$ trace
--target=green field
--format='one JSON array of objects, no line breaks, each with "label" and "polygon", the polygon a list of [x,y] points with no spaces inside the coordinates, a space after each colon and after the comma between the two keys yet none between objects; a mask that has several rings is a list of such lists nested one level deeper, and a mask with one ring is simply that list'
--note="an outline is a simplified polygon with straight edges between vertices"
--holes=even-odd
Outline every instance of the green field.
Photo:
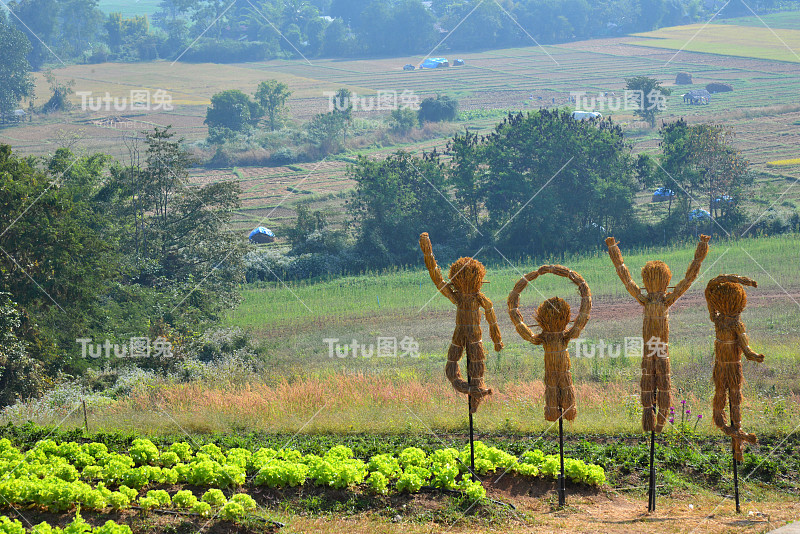
[{"label": "green field", "polygon": [[126,17],[131,17],[135,15],[146,15],[150,18],[159,8],[160,0],[99,0],[98,7],[105,13],[120,13]]},{"label": "green field", "polygon": [[757,16],[746,16],[727,19],[717,19],[712,22],[715,24],[724,24],[740,26],[753,26],[762,28],[766,26],[775,29],[785,29],[800,30],[800,11],[782,11],[784,12],[766,14]]},{"label": "green field", "polygon": [[785,29],[751,25],[719,24],[713,25],[694,24],[690,25],[670,27],[635,35],[649,39],[630,43],[636,45],[663,48],[691,52],[698,52],[728,56],[790,62],[800,62],[800,56],[797,52],[800,47],[800,29]]}]

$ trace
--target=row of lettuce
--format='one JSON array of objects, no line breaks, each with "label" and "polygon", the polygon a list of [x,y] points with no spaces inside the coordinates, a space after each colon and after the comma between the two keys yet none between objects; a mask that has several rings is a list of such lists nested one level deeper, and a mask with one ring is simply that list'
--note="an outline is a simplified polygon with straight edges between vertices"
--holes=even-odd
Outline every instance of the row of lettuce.
[{"label": "row of lettuce", "polygon": [[[0,442],[0,497],[14,506],[33,506],[48,511],[62,513],[77,506],[98,512],[136,507],[143,509],[176,509],[236,521],[257,510],[256,502],[245,492],[247,487],[260,486],[274,488],[296,487],[306,484],[339,489],[360,487],[375,494],[386,495],[391,491],[414,493],[426,487],[458,491],[474,501],[486,498],[486,489],[469,475],[469,449],[442,448],[429,453],[415,447],[406,448],[398,454],[378,454],[366,460],[355,458],[351,448],[336,445],[321,456],[290,449],[261,448],[254,452],[244,448],[232,448],[224,451],[213,443],[196,448],[185,442],[176,442],[161,451],[147,439],[135,439],[126,455],[111,451],[102,443],[40,441],[27,451],[20,451],[6,438]],[[559,458],[536,450],[525,452],[520,458],[476,441],[475,446],[475,469],[478,474],[513,474],[556,478],[560,469]],[[565,475],[574,482],[601,486],[606,481],[604,468],[569,458],[565,460]],[[187,488],[170,495],[165,489],[176,485],[189,485],[208,489],[199,498]],[[223,488],[232,496],[226,497]]]}]

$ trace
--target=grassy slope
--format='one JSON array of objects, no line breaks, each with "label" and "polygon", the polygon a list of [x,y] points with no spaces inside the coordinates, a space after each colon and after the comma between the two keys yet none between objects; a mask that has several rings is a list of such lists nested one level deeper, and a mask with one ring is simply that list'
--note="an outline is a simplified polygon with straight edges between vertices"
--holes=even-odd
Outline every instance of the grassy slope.
[{"label": "grassy slope", "polygon": [[[243,304],[228,316],[227,324],[258,330],[261,325],[298,325],[320,317],[337,323],[346,323],[353,319],[385,314],[411,316],[424,307],[428,311],[450,309],[444,298],[432,298],[437,296],[426,271],[413,269],[351,277],[322,282],[293,284],[290,289],[279,284],[271,284],[261,289],[245,289]],[[747,273],[760,281],[760,289],[775,289],[779,284],[785,287],[797,287],[796,265],[786,260],[787,255],[798,258],[796,235],[763,239],[723,240],[715,236],[705,267],[714,266],[699,280],[698,285],[723,272]],[[584,274],[596,298],[619,298],[627,295],[610,264],[605,250],[593,254],[557,260]],[[637,273],[648,259],[659,258],[673,266],[675,281],[691,259],[694,246],[683,245],[624,254],[631,273]],[[503,263],[489,270],[488,278],[492,283],[484,290],[494,302],[504,302],[510,288],[523,274],[550,260],[522,262],[514,265]],[[560,292],[572,292],[569,285],[556,277],[546,277],[536,283],[542,293],[549,294],[559,287]],[[759,262],[768,272],[768,276],[758,267]],[[531,300],[538,300],[532,293]]]}]

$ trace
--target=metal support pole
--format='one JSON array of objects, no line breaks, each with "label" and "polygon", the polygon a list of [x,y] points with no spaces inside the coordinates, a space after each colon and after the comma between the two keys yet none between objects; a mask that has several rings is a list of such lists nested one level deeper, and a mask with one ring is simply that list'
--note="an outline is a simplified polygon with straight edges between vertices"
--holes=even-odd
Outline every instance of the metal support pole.
[{"label": "metal support pole", "polygon": [[559,440],[560,462],[559,487],[558,491],[559,507],[564,507],[566,503],[565,473],[564,460],[564,446],[563,423],[563,408],[560,408],[559,427]]},{"label": "metal support pole", "polygon": [[[651,512],[655,511],[656,507],[656,474],[654,452],[655,454],[655,430],[652,430],[650,440],[650,461],[649,484],[649,498],[648,511]],[[657,410],[656,405],[653,405],[654,419],[654,425],[657,415]]]}]

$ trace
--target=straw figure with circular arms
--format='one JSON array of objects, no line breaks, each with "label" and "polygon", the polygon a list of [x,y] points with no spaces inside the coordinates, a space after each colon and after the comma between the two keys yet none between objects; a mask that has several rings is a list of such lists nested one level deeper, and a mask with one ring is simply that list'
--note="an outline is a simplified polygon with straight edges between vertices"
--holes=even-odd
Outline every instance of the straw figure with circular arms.
[{"label": "straw figure with circular arms", "polygon": [[642,425],[645,431],[661,432],[667,420],[672,398],[671,393],[670,364],[668,347],[669,339],[669,308],[686,292],[697,277],[703,261],[708,253],[710,236],[701,235],[693,260],[687,270],[685,276],[671,292],[667,291],[672,274],[668,265],[661,261],[648,261],[641,271],[646,293],[634,282],[628,269],[625,264],[618,244],[612,236],[606,239],[610,257],[616,268],[617,273],[627,290],[644,308],[643,332],[644,352],[642,363],[641,390],[641,404],[643,408]]},{"label": "straw figure with circular arms", "polygon": [[[713,401],[713,422],[727,435],[732,436],[734,456],[737,461],[743,461],[744,442],[757,443],[756,435],[741,431],[741,413],[740,406],[742,399],[743,372],[741,356],[742,352],[749,361],[763,362],[765,355],[756,353],[750,348],[747,334],[740,316],[747,303],[747,297],[743,286],[757,287],[757,283],[752,279],[736,275],[720,275],[709,282],[705,291],[710,317],[715,326],[716,335],[715,344],[715,360],[713,372],[715,387],[715,395]],[[730,409],[730,425],[726,424],[725,407],[728,400]]]},{"label": "straw figure with circular arms", "polygon": [[[562,418],[571,421],[576,418],[575,392],[570,371],[570,356],[567,348],[570,340],[578,337],[588,322],[592,304],[590,288],[583,278],[577,273],[561,265],[546,265],[527,274],[518,281],[510,293],[507,300],[509,315],[517,331],[522,338],[536,345],[543,345],[545,353],[545,420],[553,422]],[[541,275],[549,273],[567,278],[577,285],[581,300],[580,310],[571,328],[567,328],[570,318],[571,309],[568,303],[559,297],[553,297],[544,301],[538,306],[534,318],[542,331],[536,335],[524,322],[519,307],[520,293],[532,282]]]},{"label": "straw figure with circular arms", "polygon": [[[486,270],[480,262],[470,257],[462,257],[452,264],[449,271],[449,282],[445,282],[433,255],[431,242],[427,233],[422,233],[419,241],[430,276],[439,291],[457,306],[456,323],[449,350],[445,373],[456,391],[469,395],[469,408],[470,414],[477,412],[478,407],[484,397],[491,394],[492,390],[486,387],[484,380],[486,355],[482,341],[481,318],[481,307],[485,312],[485,316],[490,328],[490,334],[496,352],[502,350],[503,344],[492,303],[481,291]],[[467,371],[468,381],[463,379],[459,366],[459,361],[466,350],[467,358]]]}]

